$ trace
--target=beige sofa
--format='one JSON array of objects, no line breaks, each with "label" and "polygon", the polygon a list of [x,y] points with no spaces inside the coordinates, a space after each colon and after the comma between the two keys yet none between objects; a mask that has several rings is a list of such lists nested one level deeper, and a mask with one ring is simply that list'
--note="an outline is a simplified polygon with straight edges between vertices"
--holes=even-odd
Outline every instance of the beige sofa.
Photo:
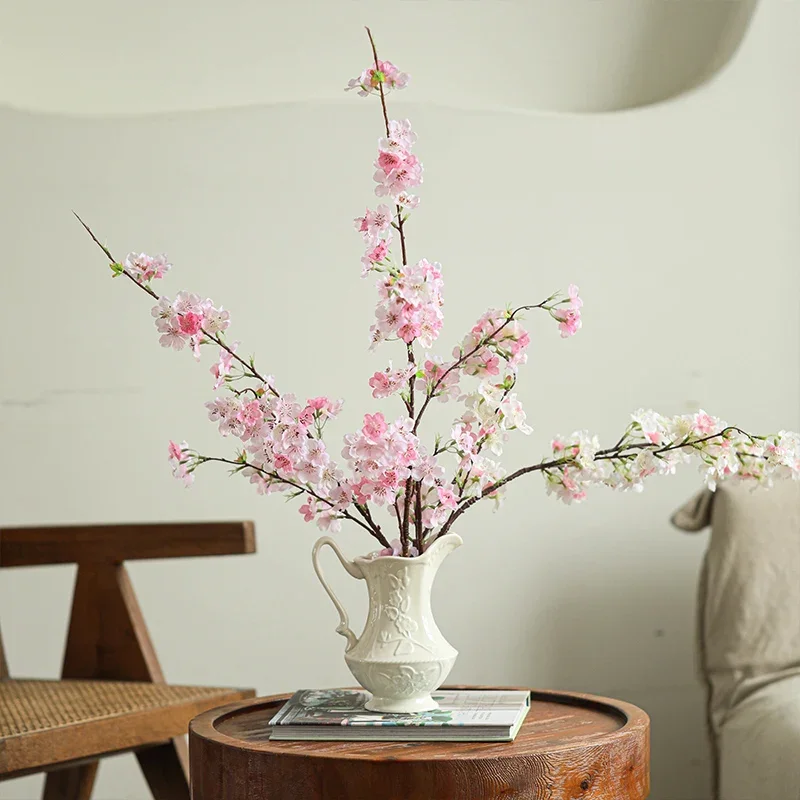
[{"label": "beige sofa", "polygon": [[715,493],[703,490],[674,514],[673,523],[685,531],[698,531],[711,525],[711,535],[701,574],[698,602],[698,650],[701,673],[708,687],[708,722],[715,762],[715,793],[718,800],[795,800],[800,797],[800,482],[780,481],[770,490],[753,490],[742,484],[721,485]]}]

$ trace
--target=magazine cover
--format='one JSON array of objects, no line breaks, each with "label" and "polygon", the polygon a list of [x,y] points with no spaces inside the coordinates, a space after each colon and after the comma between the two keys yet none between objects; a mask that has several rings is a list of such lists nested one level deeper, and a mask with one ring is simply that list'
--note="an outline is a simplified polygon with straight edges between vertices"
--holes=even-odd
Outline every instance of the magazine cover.
[{"label": "magazine cover", "polygon": [[330,689],[326,690],[299,690],[270,722],[272,726],[303,725],[401,726],[452,726],[511,727],[519,718],[521,710],[529,706],[530,696],[528,691],[441,691],[432,694],[440,707],[434,710],[412,714],[392,714],[366,711],[364,707],[370,696],[368,692],[361,690]]}]

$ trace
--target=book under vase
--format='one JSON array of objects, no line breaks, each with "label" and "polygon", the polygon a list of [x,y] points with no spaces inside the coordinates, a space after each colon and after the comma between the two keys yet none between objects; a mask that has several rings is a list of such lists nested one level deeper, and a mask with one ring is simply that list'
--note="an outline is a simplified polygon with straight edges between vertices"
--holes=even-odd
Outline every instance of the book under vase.
[{"label": "book under vase", "polygon": [[502,742],[512,741],[521,727],[530,707],[530,693],[526,691],[504,690],[448,690],[434,693],[437,709],[400,714],[372,712],[368,711],[371,695],[360,689],[298,690],[270,721],[269,739],[291,741],[439,741]]}]

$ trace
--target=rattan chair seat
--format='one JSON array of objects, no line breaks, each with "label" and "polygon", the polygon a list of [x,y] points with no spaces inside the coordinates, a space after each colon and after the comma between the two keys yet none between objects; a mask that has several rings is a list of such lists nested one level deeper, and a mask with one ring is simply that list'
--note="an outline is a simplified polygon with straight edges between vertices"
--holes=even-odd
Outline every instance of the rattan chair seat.
[{"label": "rattan chair seat", "polygon": [[[226,688],[166,685],[162,683],[82,680],[10,680],[0,681],[0,780],[19,772],[32,770],[40,766],[135,748],[153,741],[164,740],[186,733],[189,720],[202,711],[249,696],[253,692]],[[65,731],[73,731],[76,735],[65,737]]]},{"label": "rattan chair seat", "polygon": [[151,709],[159,709],[192,701],[230,695],[229,689],[132,682],[93,681],[11,680],[0,682],[0,738],[4,738]]}]

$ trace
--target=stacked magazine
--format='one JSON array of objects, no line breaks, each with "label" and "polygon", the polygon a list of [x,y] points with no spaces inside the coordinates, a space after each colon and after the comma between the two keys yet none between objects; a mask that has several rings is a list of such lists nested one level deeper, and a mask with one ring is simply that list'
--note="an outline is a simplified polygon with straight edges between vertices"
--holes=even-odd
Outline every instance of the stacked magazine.
[{"label": "stacked magazine", "polygon": [[364,708],[371,696],[364,690],[331,689],[327,690],[301,690],[295,693],[270,721],[272,740],[296,740],[319,741],[326,740],[359,741],[434,741],[505,742],[514,740],[530,707],[530,694],[526,691],[481,690],[450,690],[437,692],[432,695],[439,705],[439,709],[411,714],[372,713]]}]

